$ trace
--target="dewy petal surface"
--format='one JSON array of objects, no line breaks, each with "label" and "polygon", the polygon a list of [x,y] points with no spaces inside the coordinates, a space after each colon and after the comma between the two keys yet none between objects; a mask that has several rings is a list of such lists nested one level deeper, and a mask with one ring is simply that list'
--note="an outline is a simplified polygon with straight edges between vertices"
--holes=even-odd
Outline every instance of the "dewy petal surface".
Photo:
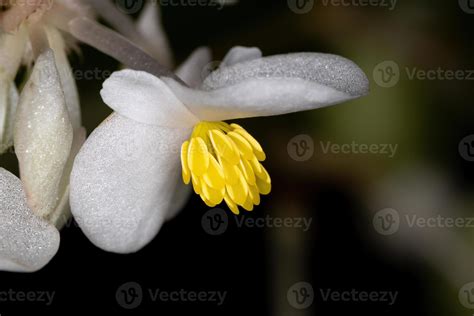
[{"label": "dewy petal surface", "polygon": [[69,201],[69,190],[70,176],[75,158],[85,141],[87,136],[87,131],[83,128],[78,128],[74,133],[73,142],[71,147],[71,151],[67,162],[64,168],[63,174],[60,183],[59,188],[59,192],[60,200],[56,208],[47,218],[48,221],[53,224],[59,229],[66,224],[69,219],[71,215]]},{"label": "dewy petal surface", "polygon": [[128,253],[137,251],[147,244],[158,232],[171,210],[182,201],[175,201],[176,183],[181,178],[180,155],[180,146],[190,135],[191,129],[171,128],[143,124],[114,113],[91,134],[76,158],[71,177],[71,191],[70,196],[72,212],[76,220],[87,237],[97,246],[108,251],[120,253]]},{"label": "dewy petal surface", "polygon": [[260,49],[256,47],[250,47],[236,46],[231,49],[226,55],[221,64],[222,67],[227,67],[243,62],[261,58],[262,57],[262,53]]},{"label": "dewy petal surface", "polygon": [[246,61],[247,62],[237,63],[230,67],[224,67],[219,69],[206,78],[201,87],[205,90],[213,90],[234,85],[249,79],[255,79],[278,78],[285,79],[292,78],[301,79],[334,88],[335,90],[340,91],[352,96],[358,96],[365,95],[368,91],[368,81],[365,75],[356,64],[349,60],[337,55],[317,53],[292,53],[294,54],[278,55]]},{"label": "dewy petal surface", "polygon": [[178,215],[181,210],[182,210],[189,199],[190,196],[192,192],[191,187],[192,186],[185,185],[180,176],[177,180],[176,186],[174,191],[174,195],[172,199],[173,203],[168,212],[166,215],[166,221],[171,220]]},{"label": "dewy petal surface", "polygon": [[28,207],[25,194],[23,190],[21,181],[16,177],[4,169],[0,168],[0,265],[0,270],[4,271],[19,272],[33,272],[38,270],[45,266],[57,252],[60,241],[60,237],[58,232],[55,227],[49,224],[44,220],[34,215]]},{"label": "dewy petal surface", "polygon": [[46,216],[54,210],[60,198],[60,181],[70,153],[73,136],[73,130],[70,122],[63,92],[61,88],[59,74],[55,65],[53,51],[49,50],[38,57],[31,76],[21,94],[16,118],[14,138],[15,148],[19,162],[21,178],[24,184],[28,199],[29,205],[38,216]]},{"label": "dewy petal surface", "polygon": [[66,51],[66,46],[63,38],[60,32],[54,28],[48,28],[47,31],[48,38],[51,48],[54,52],[56,66],[58,70],[63,91],[70,120],[74,130],[80,129],[82,125],[81,120],[81,111],[79,97],[75,79],[72,72],[71,66],[70,66]]},{"label": "dewy petal surface", "polygon": [[365,95],[368,91],[368,79],[359,67],[347,59],[333,55],[314,53],[295,53],[297,54],[280,55],[246,61],[229,67],[221,67],[206,78],[202,86],[203,91],[189,89],[168,78],[162,78],[176,94],[181,101],[197,116],[204,120],[220,120],[258,116],[276,115],[307,110],[339,103]]},{"label": "dewy petal surface", "polygon": [[176,75],[180,78],[189,86],[193,88],[196,88],[200,86],[205,78],[204,73],[207,76],[205,67],[211,63],[212,55],[210,49],[207,47],[200,47],[193,51],[193,52],[188,58],[176,71]]},{"label": "dewy petal surface", "polygon": [[191,127],[199,121],[176,97],[169,87],[158,78],[143,71],[123,70],[114,73],[104,83],[101,91],[101,95],[105,103],[115,111],[124,116],[141,123],[157,125],[165,127],[176,127],[187,128]]}]

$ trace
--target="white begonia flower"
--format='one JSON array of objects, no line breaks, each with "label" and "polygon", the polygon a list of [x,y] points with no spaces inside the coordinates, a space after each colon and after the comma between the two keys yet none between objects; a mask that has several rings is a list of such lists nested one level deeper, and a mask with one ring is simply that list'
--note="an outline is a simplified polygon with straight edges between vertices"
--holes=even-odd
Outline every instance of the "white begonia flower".
[{"label": "white begonia flower", "polygon": [[[220,68],[208,76],[197,88],[186,86],[172,78],[155,76],[141,71],[125,70],[114,73],[104,84],[101,94],[103,101],[116,111],[92,133],[76,158],[71,177],[71,206],[74,217],[85,234],[97,246],[110,252],[127,253],[138,251],[155,237],[164,222],[184,205],[187,194],[182,183],[192,181],[195,190],[208,205],[216,205],[224,200],[233,212],[238,213],[238,205],[249,210],[259,202],[259,195],[268,193],[271,186],[270,179],[260,162],[266,158],[260,146],[242,127],[221,122],[231,119],[282,114],[313,109],[357,98],[368,93],[368,81],[365,75],[353,62],[338,56],[314,53],[299,53],[262,58],[260,50],[237,47],[230,51]],[[188,69],[200,69],[190,62],[187,70],[181,72],[196,80],[196,75]],[[182,78],[184,82],[190,82],[188,78]]]},{"label": "white begonia flower", "polygon": [[[8,83],[1,96],[0,118],[3,123],[3,150],[13,144],[18,158],[21,178],[25,189],[29,206],[36,215],[46,219],[60,228],[69,217],[69,177],[74,157],[85,139],[85,131],[82,126],[78,93],[72,71],[67,58],[66,40],[60,29],[66,29],[68,20],[80,16],[90,16],[90,11],[77,0],[58,0],[54,1],[39,0],[29,2],[14,4],[7,8],[0,20],[2,28],[6,31],[0,38],[0,79]],[[34,63],[34,68],[18,99],[14,84],[14,80],[22,62],[28,65]],[[9,89],[9,94],[4,93]]]},{"label": "white begonia flower", "polygon": [[79,133],[73,137],[73,126],[70,120],[66,100],[53,52],[50,48],[37,58],[31,75],[21,93],[15,122],[14,143],[20,166],[21,181],[3,169],[0,170],[0,192],[2,203],[0,214],[0,270],[23,272],[34,272],[45,266],[55,254],[59,245],[59,229],[64,223],[64,216],[69,212],[68,201],[68,183],[73,160],[85,138],[85,133]]},{"label": "white begonia flower", "polygon": [[21,272],[33,272],[38,270],[45,266],[56,253],[58,249],[60,240],[59,233],[56,228],[45,220],[35,215],[28,206],[25,193],[23,189],[21,181],[15,176],[4,169],[0,167],[0,198],[3,202],[0,214],[0,269],[4,271]]},{"label": "white begonia flower", "polygon": [[[86,20],[88,28],[82,30],[91,34],[91,28],[100,28],[101,33],[92,35],[99,49],[106,42],[106,53],[125,63],[132,61],[132,67],[140,68],[153,66],[159,70],[161,66],[127,39],[89,19],[93,14],[83,0],[34,0],[3,3],[0,20],[0,155],[14,144],[19,162],[21,181],[6,171],[0,169],[0,189],[1,197],[0,220],[0,271],[34,272],[46,265],[56,253],[59,243],[59,230],[70,217],[69,196],[69,178],[75,157],[85,140],[86,134],[81,122],[81,114],[77,90],[66,52],[66,43],[71,44],[71,31],[69,27],[72,20]],[[14,81],[22,63],[28,66],[34,64],[33,72],[27,71],[28,79],[19,97]],[[150,24],[154,17],[147,9],[140,21],[140,25]],[[166,40],[159,24],[154,26],[154,33]],[[166,57],[168,47],[164,47],[160,55]],[[117,21],[124,17],[112,16]],[[137,27],[133,24],[127,30]]]},{"label": "white begonia flower", "polygon": [[[59,230],[70,217],[69,196],[69,178],[74,158],[85,139],[85,131],[82,127],[78,94],[71,68],[67,59],[65,39],[59,29],[65,26],[65,18],[70,13],[71,17],[87,14],[76,0],[49,1],[39,0],[10,4],[0,18],[1,27],[5,33],[0,34],[0,79],[1,83],[0,100],[0,138],[3,152],[14,144],[19,163],[22,188],[2,196],[2,206],[0,213],[4,227],[0,228],[0,237],[2,241],[0,251],[0,270],[23,272],[33,272],[42,268],[56,253],[59,243]],[[14,83],[19,68],[22,63],[34,66],[19,96]],[[6,190],[4,186],[17,187],[16,180],[12,180],[13,175],[8,175],[2,183],[0,190]],[[18,208],[15,214],[14,207]]]},{"label": "white begonia flower", "polygon": [[14,80],[20,66],[26,42],[26,29],[23,27],[18,30],[16,35],[14,36],[7,34],[0,34],[0,154],[6,152],[13,144],[13,126],[18,100],[18,94],[17,89],[14,83]]}]

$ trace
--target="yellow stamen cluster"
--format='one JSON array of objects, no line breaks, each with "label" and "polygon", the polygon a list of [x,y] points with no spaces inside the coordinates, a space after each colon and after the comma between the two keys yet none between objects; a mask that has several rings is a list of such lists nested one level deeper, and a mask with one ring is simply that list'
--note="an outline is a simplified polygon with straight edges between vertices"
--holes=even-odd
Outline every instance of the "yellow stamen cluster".
[{"label": "yellow stamen cluster", "polygon": [[260,194],[265,195],[271,192],[271,178],[260,162],[265,160],[265,154],[261,146],[250,134],[237,124],[229,124],[222,122],[201,122],[196,125],[189,141],[183,143],[181,149],[182,175],[184,183],[188,184],[192,182],[194,190],[209,207],[213,207],[225,201],[232,213],[239,214],[239,205],[248,211],[252,211],[254,206],[260,204]]}]

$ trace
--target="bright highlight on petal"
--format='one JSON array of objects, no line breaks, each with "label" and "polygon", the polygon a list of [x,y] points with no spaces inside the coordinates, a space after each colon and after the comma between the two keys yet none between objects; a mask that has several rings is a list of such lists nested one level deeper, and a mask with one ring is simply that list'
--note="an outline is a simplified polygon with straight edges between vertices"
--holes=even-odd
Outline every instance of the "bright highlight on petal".
[{"label": "bright highlight on petal", "polygon": [[260,162],[265,160],[266,156],[261,146],[250,134],[237,124],[229,124],[222,122],[201,122],[196,125],[189,141],[183,143],[181,149],[182,177],[186,184],[192,183],[194,190],[210,208],[225,202],[233,213],[239,214],[239,206],[248,211],[252,211],[254,206],[260,204],[260,195],[270,194],[271,188],[271,180],[268,173]]}]

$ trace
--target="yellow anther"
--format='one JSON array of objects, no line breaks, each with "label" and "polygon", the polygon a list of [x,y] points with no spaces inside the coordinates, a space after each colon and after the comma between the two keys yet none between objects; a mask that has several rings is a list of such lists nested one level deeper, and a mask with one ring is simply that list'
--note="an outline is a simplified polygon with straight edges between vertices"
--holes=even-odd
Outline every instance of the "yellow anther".
[{"label": "yellow anther", "polygon": [[194,191],[199,195],[202,193],[202,187],[201,189],[200,179],[197,177],[192,177],[192,183]]},{"label": "yellow anther", "polygon": [[181,148],[182,180],[187,184],[191,182],[195,191],[209,207],[213,207],[225,201],[231,211],[235,214],[239,214],[239,206],[248,211],[252,211],[255,205],[260,205],[260,194],[268,194],[271,190],[271,180],[268,173],[259,161],[265,160],[265,154],[259,143],[239,125],[235,124],[230,125],[224,122],[202,122],[196,125],[189,141],[184,142]]},{"label": "yellow anther", "polygon": [[181,151],[181,156],[182,174],[183,182],[188,185],[191,179],[191,175],[190,171],[188,167],[188,158],[187,160],[188,155],[189,141],[187,141],[182,144]]},{"label": "yellow anther", "polygon": [[253,204],[255,205],[259,205],[260,203],[260,194],[257,186],[255,185],[251,186],[249,186],[249,195],[252,199]]},{"label": "yellow anther", "polygon": [[228,135],[230,137],[237,147],[239,151],[246,160],[248,160],[252,159],[253,155],[253,151],[252,147],[244,137],[236,132],[229,132]]},{"label": "yellow anther", "polygon": [[260,193],[260,194],[265,195],[269,194],[271,191],[271,183],[265,181],[259,178],[257,180],[257,186]]},{"label": "yellow anther", "polygon": [[255,156],[250,160],[249,161],[255,174],[258,174],[262,172],[262,167],[263,167],[256,157]]},{"label": "yellow anther", "polygon": [[201,176],[207,171],[209,164],[209,153],[206,145],[203,139],[199,137],[191,139],[188,149],[188,165],[190,170],[192,174],[197,176]]},{"label": "yellow anther", "polygon": [[239,160],[240,160],[239,153],[234,150],[234,146],[231,139],[225,135],[222,131],[216,130],[212,130],[208,132],[214,149],[217,155],[221,157],[233,165],[238,164]]},{"label": "yellow anther", "polygon": [[235,203],[239,205],[243,205],[245,202],[247,198],[248,192],[248,185],[243,176],[239,170],[239,179],[237,183],[233,185],[227,185],[226,188],[229,195]]},{"label": "yellow anther", "polygon": [[236,124],[232,124],[239,127],[235,129],[234,130],[234,131],[244,137],[249,143],[252,147],[253,151],[255,155],[259,161],[263,161],[267,158],[260,144],[246,131],[242,128]]},{"label": "yellow anther", "polygon": [[219,189],[221,190],[216,190],[203,183],[202,186],[202,193],[206,200],[210,202],[211,204],[216,205],[221,203],[224,197],[225,193],[225,188]]},{"label": "yellow anther", "polygon": [[212,156],[209,157],[210,161],[210,162],[208,170],[203,176],[203,178],[206,184],[215,189],[218,190],[225,188],[225,183],[226,185],[225,179],[224,172],[219,164],[216,159]]},{"label": "yellow anther", "polygon": [[256,181],[256,178],[253,170],[250,164],[247,160],[241,160],[239,166],[240,169],[246,180],[249,185],[255,185]]},{"label": "yellow anther", "polygon": [[239,215],[240,212],[239,211],[238,207],[229,196],[227,193],[224,199],[229,208],[234,214]]},{"label": "yellow anther", "polygon": [[254,205],[250,196],[247,196],[247,198],[245,202],[244,202],[242,206],[245,210],[250,211],[252,211],[254,207]]},{"label": "yellow anther", "polygon": [[232,185],[236,184],[238,180],[239,176],[238,169],[237,165],[232,165],[225,160],[220,159],[221,166],[222,166],[225,178],[226,183]]}]

